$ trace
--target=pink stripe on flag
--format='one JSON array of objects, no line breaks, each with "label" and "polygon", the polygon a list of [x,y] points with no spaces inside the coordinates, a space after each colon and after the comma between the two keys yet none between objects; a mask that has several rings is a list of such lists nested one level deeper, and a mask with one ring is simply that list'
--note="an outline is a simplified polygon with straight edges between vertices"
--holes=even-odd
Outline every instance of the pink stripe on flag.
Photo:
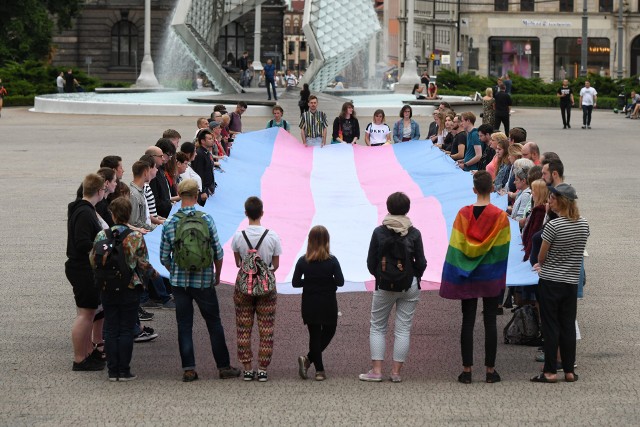
[{"label": "pink stripe on flag", "polygon": [[[305,243],[315,212],[315,208],[310,185],[310,178],[313,162],[313,148],[302,145],[297,139],[287,132],[280,128],[275,142],[271,162],[264,174],[261,181],[261,194],[257,195],[262,199],[264,207],[264,216],[261,222],[263,226],[277,233],[281,239],[282,251],[279,262],[279,268],[276,272],[277,282],[284,282],[287,276],[295,265],[300,250]],[[225,272],[233,271],[233,283],[237,273],[230,239],[224,246],[225,255],[222,273],[224,277],[228,277]],[[240,225],[238,230],[243,230],[249,225],[246,218]]]},{"label": "pink stripe on flag", "polygon": [[[448,244],[446,224],[439,201],[433,197],[425,197],[419,187],[397,160],[392,145],[386,145],[377,147],[354,146],[354,155],[357,173],[361,186],[370,202],[378,208],[378,221],[379,225],[387,214],[386,200],[389,195],[398,191],[404,192],[411,200],[411,208],[408,214],[414,226],[419,229],[422,235],[428,266],[422,278],[421,286],[423,290],[438,290],[441,278],[443,265]],[[373,280],[366,282],[367,290],[375,289],[375,284]]]}]

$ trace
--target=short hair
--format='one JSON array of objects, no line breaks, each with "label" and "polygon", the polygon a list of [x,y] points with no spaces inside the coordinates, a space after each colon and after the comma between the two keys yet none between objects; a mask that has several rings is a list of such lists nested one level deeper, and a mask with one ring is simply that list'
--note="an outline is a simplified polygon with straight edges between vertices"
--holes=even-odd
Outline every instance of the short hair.
[{"label": "short hair", "polygon": [[216,112],[226,113],[227,111],[226,106],[222,104],[217,104],[219,105],[215,105],[213,110],[214,114]]},{"label": "short hair", "polygon": [[111,194],[107,197],[111,200],[115,200],[116,198],[123,197],[129,198],[130,196],[130,190],[129,185],[128,185],[123,182],[119,182],[116,187],[115,192]]},{"label": "short hair", "polygon": [[478,170],[473,176],[473,182],[474,188],[479,195],[487,195],[491,193],[493,182],[491,175],[487,171],[483,170]]},{"label": "short hair", "polygon": [[208,126],[208,122],[207,118],[203,117],[201,117],[197,119],[196,126],[199,127],[200,127],[201,123],[203,123],[203,120]]},{"label": "short hair", "polygon": [[307,248],[305,256],[305,260],[308,262],[315,261],[323,261],[329,259],[330,255],[330,237],[327,229],[321,225],[316,225],[309,231]]},{"label": "short hair", "polygon": [[317,96],[313,95],[310,95],[308,98],[308,102],[314,99],[317,100],[318,100]]},{"label": "short hair", "polygon": [[144,162],[148,164],[150,169],[152,169],[156,167],[156,165],[155,160],[153,156],[149,154],[143,154],[145,155],[141,156],[139,160]]},{"label": "short hair", "polygon": [[199,192],[198,183],[193,179],[185,179],[178,184],[178,194],[182,197],[189,197],[196,198]]},{"label": "short hair", "polygon": [[506,90],[506,86],[502,83],[501,84],[500,82],[499,87],[501,91],[505,91]]},{"label": "short hair", "polygon": [[169,138],[160,138],[156,143],[155,145],[162,150],[163,153],[171,155],[175,154],[176,150],[175,146],[174,145]]},{"label": "short hair", "polygon": [[275,105],[272,109],[272,113],[276,111],[277,110],[281,112],[283,115],[284,111],[283,108],[279,105]]},{"label": "short hair", "polygon": [[545,163],[549,166],[548,167],[549,173],[551,174],[555,171],[558,175],[561,179],[563,177],[564,169],[562,161],[559,159],[552,159]]},{"label": "short hair", "polygon": [[246,109],[248,106],[246,102],[244,101],[240,101],[237,103],[237,107],[244,108]]},{"label": "short hair", "polygon": [[451,107],[449,103],[445,101],[441,101],[439,105],[443,105],[445,108],[446,109],[451,109]]},{"label": "short hair", "polygon": [[149,164],[145,161],[140,161],[140,160],[135,162],[132,166],[132,172],[134,177],[138,177],[142,176],[145,172],[146,171],[150,169],[150,168]]},{"label": "short hair", "polygon": [[[518,177],[519,179],[528,183],[528,175],[530,168],[529,166],[525,165],[526,166],[521,166],[517,168],[514,168],[514,176]],[[528,159],[523,159],[526,160]]]},{"label": "short hair", "polygon": [[198,133],[196,138],[198,142],[206,139],[206,135],[212,135],[212,132],[208,129],[201,129]]},{"label": "short hair", "polygon": [[492,125],[488,124],[483,124],[478,127],[478,132],[483,132],[481,133],[486,134],[490,135],[494,133],[494,130]]},{"label": "short hair", "polygon": [[106,167],[114,169],[117,169],[122,159],[120,156],[114,155],[108,155],[110,156],[105,156],[102,160],[100,164],[100,167]]},{"label": "short hair", "polygon": [[190,155],[194,153],[196,149],[195,144],[192,142],[189,141],[185,142],[181,145],[180,150],[182,152]]},{"label": "short hair", "polygon": [[180,139],[181,137],[180,133],[176,130],[172,129],[168,129],[164,131],[162,137],[165,138],[171,139],[176,138]]},{"label": "short hair", "polygon": [[399,117],[402,118],[403,118],[404,111],[408,110],[410,113],[410,119],[412,116],[412,109],[410,105],[403,105],[399,113]]},{"label": "short hair", "polygon": [[549,163],[552,159],[560,160],[560,158],[558,154],[554,152],[544,152],[541,157],[544,159],[541,162],[542,165]]},{"label": "short hair", "polygon": [[263,203],[261,199],[255,196],[250,196],[245,202],[244,206],[247,217],[252,220],[257,220],[261,218],[263,214]]},{"label": "short hair", "polygon": [[531,182],[530,186],[532,190],[533,194],[532,202],[532,206],[536,206],[545,204],[549,197],[549,191],[546,182],[542,179],[539,178]]},{"label": "short hair", "polygon": [[105,167],[101,167],[97,172],[97,174],[101,176],[105,181],[111,181],[115,180],[115,171],[113,168]]},{"label": "short hair", "polygon": [[474,123],[475,125],[476,118],[475,114],[471,112],[465,112],[461,113],[461,115],[462,118],[467,120],[471,122],[473,126]]},{"label": "short hair", "polygon": [[540,150],[538,146],[535,142],[531,141],[530,141],[525,144],[526,145],[528,145],[530,150],[531,155],[532,154],[535,153],[539,158],[540,154]]},{"label": "short hair", "polygon": [[542,167],[540,166],[534,165],[534,166],[530,168],[528,174],[527,178],[527,182],[528,182],[530,186],[533,182],[542,178]]},{"label": "short hair", "polygon": [[88,174],[84,179],[82,184],[83,192],[83,197],[92,197],[96,195],[104,186],[105,182],[104,178],[97,174]]},{"label": "short hair", "polygon": [[374,111],[373,117],[375,118],[375,116],[381,114],[382,116],[383,122],[385,119],[385,114],[384,110],[380,109],[378,109]]},{"label": "short hair", "polygon": [[132,205],[130,199],[126,197],[120,197],[115,199],[110,203],[108,207],[109,211],[113,217],[114,223],[121,224],[126,224],[129,220],[131,216],[132,210]]},{"label": "short hair", "polygon": [[493,89],[489,87],[490,88],[486,88],[485,93],[486,97],[487,96],[493,97]]},{"label": "short hair", "polygon": [[509,132],[509,138],[513,140],[516,143],[522,143],[526,141],[526,135],[521,128],[512,128]]},{"label": "short hair", "polygon": [[395,215],[405,215],[409,212],[410,208],[410,199],[405,193],[401,192],[395,192],[388,196],[386,203],[387,209],[390,214]]},{"label": "short hair", "polygon": [[220,118],[222,123],[225,123],[223,124],[228,125],[230,122],[230,116],[227,114],[223,114]]},{"label": "short hair", "polygon": [[176,154],[176,158],[177,162],[184,163],[185,161],[189,161],[190,156],[183,152],[177,152]]}]

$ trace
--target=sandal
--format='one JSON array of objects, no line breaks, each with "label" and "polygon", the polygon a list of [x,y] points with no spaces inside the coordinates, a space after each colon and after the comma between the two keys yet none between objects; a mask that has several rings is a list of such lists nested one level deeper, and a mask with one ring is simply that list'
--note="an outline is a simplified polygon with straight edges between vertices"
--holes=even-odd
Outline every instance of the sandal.
[{"label": "sandal", "polygon": [[458,376],[458,380],[460,383],[467,384],[471,384],[472,382],[472,373],[470,372],[464,372],[464,371]]},{"label": "sandal", "polygon": [[92,342],[93,346],[94,349],[92,353],[96,359],[102,360],[106,361],[107,355],[106,357],[106,353],[104,350],[104,342],[102,342],[97,344]]},{"label": "sandal", "polygon": [[497,371],[494,370],[494,371],[490,373],[488,371],[486,374],[486,383],[496,383],[501,381],[501,378]]},{"label": "sandal", "polygon": [[[565,382],[569,382],[570,383],[578,381],[579,377],[578,374],[573,373],[567,374],[565,374]],[[568,375],[573,375],[573,378],[568,378]]]},{"label": "sandal", "polygon": [[557,381],[557,379],[550,379],[545,376],[544,373],[540,373],[539,375],[535,376],[530,379],[531,382],[546,383],[556,383]]}]

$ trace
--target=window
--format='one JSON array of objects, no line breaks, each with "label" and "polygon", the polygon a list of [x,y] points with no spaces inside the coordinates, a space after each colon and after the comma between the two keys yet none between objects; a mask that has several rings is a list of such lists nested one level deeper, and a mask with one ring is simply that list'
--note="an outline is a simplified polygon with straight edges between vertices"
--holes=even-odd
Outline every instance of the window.
[{"label": "window", "polygon": [[244,29],[239,23],[231,23],[221,29],[218,44],[218,59],[227,65],[237,66],[236,62],[241,56],[245,49],[245,36]]},{"label": "window", "polygon": [[293,41],[289,41],[288,44],[288,54],[293,54],[295,51],[295,42]]},{"label": "window", "polygon": [[[577,37],[559,37],[554,40],[554,80],[559,80],[561,76],[571,79],[580,76],[581,54],[582,45]],[[608,38],[594,38],[588,37],[587,73],[599,74],[603,72],[606,74],[610,72],[610,42]]]},{"label": "window", "polygon": [[574,0],[560,0],[559,5],[559,11],[562,12],[573,12],[574,10]]},{"label": "window", "polygon": [[497,11],[508,11],[508,0],[495,0],[494,10]]},{"label": "window", "polygon": [[302,41],[300,42],[300,46],[299,48],[301,52],[304,51],[306,51],[306,41]]},{"label": "window", "polygon": [[524,12],[524,11],[531,12],[535,10],[534,7],[534,0],[520,0],[520,10]]},{"label": "window", "polygon": [[599,12],[613,12],[613,0],[599,0]]},{"label": "window", "polygon": [[134,67],[137,59],[138,35],[137,27],[131,22],[125,19],[119,21],[112,27],[111,36],[111,66],[130,67]]},{"label": "window", "polygon": [[520,37],[491,37],[489,40],[489,75],[497,77],[502,76],[508,72],[512,72],[527,78],[539,76],[540,43],[538,38]]}]

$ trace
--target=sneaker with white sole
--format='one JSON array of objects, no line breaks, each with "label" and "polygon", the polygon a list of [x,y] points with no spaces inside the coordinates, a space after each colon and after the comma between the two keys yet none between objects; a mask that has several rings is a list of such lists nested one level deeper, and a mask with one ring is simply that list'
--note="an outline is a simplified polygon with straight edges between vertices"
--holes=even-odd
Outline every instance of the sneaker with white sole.
[{"label": "sneaker with white sole", "polygon": [[260,382],[267,382],[268,380],[268,376],[267,371],[261,370],[259,370],[257,374],[257,380]]},{"label": "sneaker with white sole", "polygon": [[369,382],[381,382],[382,380],[382,374],[376,374],[371,370],[367,372],[367,373],[359,375],[359,379],[362,381]]},{"label": "sneaker with white sole", "polygon": [[256,372],[251,370],[247,371],[246,369],[244,372],[243,370],[243,380],[246,381],[253,381],[255,378],[256,380]]},{"label": "sneaker with white sole", "polygon": [[157,338],[158,334],[154,332],[153,328],[144,327],[142,331],[137,335],[134,338],[134,342],[138,343],[151,341]]}]

